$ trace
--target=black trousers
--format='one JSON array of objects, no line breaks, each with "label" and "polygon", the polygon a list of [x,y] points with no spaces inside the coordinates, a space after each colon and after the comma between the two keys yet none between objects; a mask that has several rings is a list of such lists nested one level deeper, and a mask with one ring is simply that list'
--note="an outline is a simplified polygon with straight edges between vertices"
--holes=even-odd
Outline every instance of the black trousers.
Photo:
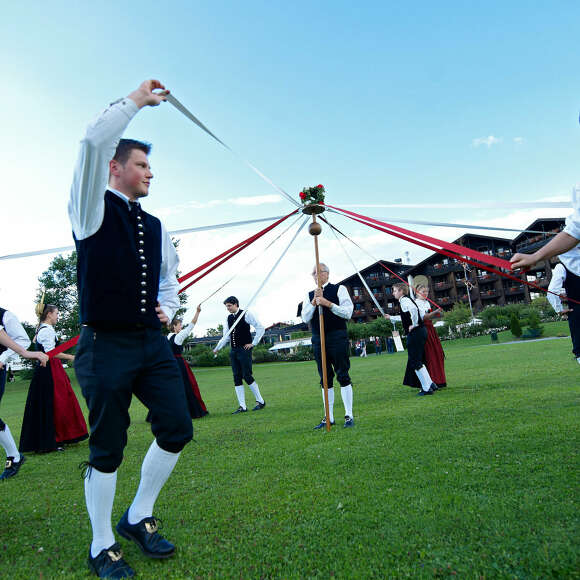
[{"label": "black trousers", "polygon": [[[6,381],[7,373],[5,368],[1,368],[3,369],[0,369],[0,403],[1,401],[4,393]],[[5,425],[5,424],[0,417],[0,431],[4,431],[6,426]]]},{"label": "black trousers", "polygon": [[177,453],[192,439],[193,432],[180,372],[167,340],[155,329],[145,329],[105,331],[84,326],[81,331],[75,358],[75,371],[89,410],[90,438],[89,437],[90,465],[103,472],[114,472],[120,464],[127,441],[127,430],[130,424],[129,409],[133,393],[149,409],[151,416],[151,429],[159,446],[166,451]]},{"label": "black trousers", "polygon": [[230,351],[230,358],[233,375],[234,385],[239,386],[243,384],[242,379],[245,380],[248,385],[252,384],[255,380],[252,374],[252,349],[247,350],[242,347],[232,347]]},{"label": "black trousers", "polygon": [[[333,381],[335,374],[338,381],[341,386],[346,386],[351,384],[351,379],[349,375],[350,363],[350,349],[346,330],[339,330],[325,334],[326,358],[326,362],[328,382],[328,388],[333,388]],[[323,387],[322,349],[321,351],[320,335],[312,334],[312,341],[314,356],[317,363],[318,371],[320,378],[320,385]]]},{"label": "black trousers", "polygon": [[403,384],[409,386],[419,388],[421,387],[421,383],[416,375],[415,371],[420,369],[424,364],[424,350],[427,337],[427,330],[423,325],[412,330],[407,336],[407,345],[408,359]]}]

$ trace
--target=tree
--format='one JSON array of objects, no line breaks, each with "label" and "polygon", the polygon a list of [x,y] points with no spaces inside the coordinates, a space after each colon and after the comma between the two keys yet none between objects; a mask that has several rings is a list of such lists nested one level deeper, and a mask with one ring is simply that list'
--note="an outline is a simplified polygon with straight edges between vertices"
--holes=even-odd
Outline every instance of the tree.
[{"label": "tree", "polygon": [[380,316],[370,324],[371,328],[371,332],[373,336],[390,336],[394,328],[394,326],[392,322]]},{"label": "tree", "polygon": [[522,331],[518,316],[514,313],[512,313],[510,321],[510,329],[513,336],[517,337],[521,337],[522,333]]},{"label": "tree", "polygon": [[76,271],[77,257],[76,250],[67,256],[59,255],[52,260],[47,270],[42,273],[38,280],[40,285],[35,299],[38,303],[45,291],[44,304],[54,304],[58,308],[60,313],[58,327],[67,339],[80,333],[78,304],[77,281]]},{"label": "tree", "polygon": [[444,315],[444,319],[446,323],[452,327],[462,324],[467,323],[471,318],[471,313],[468,307],[460,303],[456,303],[451,311],[446,312]]},{"label": "tree", "polygon": [[219,324],[216,328],[209,328],[206,332],[206,337],[223,336],[223,324]]}]

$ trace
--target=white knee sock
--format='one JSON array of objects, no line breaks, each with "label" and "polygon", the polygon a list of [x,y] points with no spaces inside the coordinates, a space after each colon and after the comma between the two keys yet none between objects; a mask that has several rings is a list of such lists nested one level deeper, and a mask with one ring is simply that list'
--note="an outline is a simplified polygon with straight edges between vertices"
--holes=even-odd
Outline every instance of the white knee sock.
[{"label": "white knee sock", "polygon": [[246,409],[245,396],[244,386],[242,385],[238,385],[240,386],[235,386],[235,389],[239,404],[243,409]]},{"label": "white knee sock", "polygon": [[0,431],[0,443],[6,452],[6,457],[13,457],[15,462],[19,462],[21,458],[19,452],[8,425],[5,425],[5,430]]},{"label": "white knee sock", "polygon": [[153,516],[153,511],[154,505],[161,490],[174,468],[181,453],[174,453],[168,452],[160,448],[154,439],[143,461],[141,472],[141,480],[135,497],[129,509],[128,518],[130,524],[133,525],[145,518]]},{"label": "white knee sock", "polygon": [[352,385],[348,385],[341,388],[341,394],[345,410],[345,415],[353,419],[353,394]]},{"label": "white knee sock", "polygon": [[[334,416],[333,412],[334,404],[334,390],[333,388],[328,390],[329,414],[330,422],[333,423],[334,421]],[[324,413],[326,413],[324,399],[324,389],[322,389],[322,393],[323,403]]]},{"label": "white knee sock", "polygon": [[86,504],[92,526],[93,536],[91,547],[91,557],[96,557],[103,549],[107,549],[115,543],[115,539],[112,528],[111,521],[112,510],[116,487],[117,472],[109,473],[101,472],[90,466],[88,474],[84,482]]},{"label": "white knee sock", "polygon": [[421,383],[422,389],[423,391],[427,391],[431,388],[432,380],[424,364],[420,369],[415,371],[415,372]]},{"label": "white knee sock", "polygon": [[253,383],[249,385],[249,387],[254,395],[255,397],[256,402],[263,404],[264,403],[264,399],[262,397],[257,383],[254,381]]}]

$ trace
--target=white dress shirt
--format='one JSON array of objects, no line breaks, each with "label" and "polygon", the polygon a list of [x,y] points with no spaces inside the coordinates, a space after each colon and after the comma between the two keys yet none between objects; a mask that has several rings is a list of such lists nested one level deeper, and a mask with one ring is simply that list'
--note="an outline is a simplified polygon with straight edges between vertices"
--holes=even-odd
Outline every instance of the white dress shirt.
[{"label": "white dress shirt", "polygon": [[431,309],[431,305],[428,300],[423,299],[419,298],[415,298],[415,302],[420,312],[422,320],[424,318],[425,314],[429,312]]},{"label": "white dress shirt", "polygon": [[[73,231],[77,240],[86,239],[98,231],[103,221],[105,208],[104,193],[108,189],[127,202],[127,207],[129,212],[129,198],[122,193],[108,187],[109,161],[113,158],[119,141],[128,125],[140,108],[129,98],[124,98],[112,104],[99,115],[95,121],[88,126],[85,137],[82,141],[71,187],[68,211]],[[162,257],[158,295],[158,301],[164,313],[171,319],[180,306],[177,294],[179,287],[176,276],[179,259],[170,238],[162,223],[161,230]]]},{"label": "white dress shirt", "polygon": [[[242,317],[243,316],[249,325],[254,327],[255,335],[251,345],[255,346],[259,343],[263,336],[265,331],[264,327],[254,314],[248,310],[244,310]],[[213,351],[217,352],[226,345],[230,343],[230,337],[228,323],[228,318],[227,318],[223,327],[224,331],[224,334]]]},{"label": "white dress shirt", "polygon": [[41,345],[46,353],[56,347],[56,342],[57,336],[53,326],[46,324],[42,324],[36,336],[36,341],[41,344]]},{"label": "white dress shirt", "polygon": [[563,311],[565,308],[559,295],[565,294],[564,284],[565,282],[567,273],[565,267],[561,264],[557,264],[552,271],[552,277],[548,289],[549,292],[554,292],[555,294],[548,293],[547,296],[549,302],[557,314]]},{"label": "white dress shirt", "polygon": [[[27,349],[31,342],[22,325],[16,317],[15,315],[8,311],[6,311],[3,318],[3,327],[8,336],[22,348]],[[12,349],[8,349],[1,354],[0,355],[0,363],[5,365],[19,357]]]},{"label": "white dress shirt", "polygon": [[[352,316],[354,306],[349,294],[345,286],[339,284],[337,292],[339,301],[338,305],[333,303],[330,308],[331,312],[337,316],[349,320]],[[306,323],[310,322],[317,307],[313,306],[309,297],[308,293],[303,302],[301,316],[303,321]],[[323,290],[327,286],[328,282],[323,286]]]},{"label": "white dress shirt", "polygon": [[563,231],[567,233],[576,239],[580,240],[580,184],[573,187],[572,194],[572,202],[574,210],[573,214],[567,217],[565,227]]}]

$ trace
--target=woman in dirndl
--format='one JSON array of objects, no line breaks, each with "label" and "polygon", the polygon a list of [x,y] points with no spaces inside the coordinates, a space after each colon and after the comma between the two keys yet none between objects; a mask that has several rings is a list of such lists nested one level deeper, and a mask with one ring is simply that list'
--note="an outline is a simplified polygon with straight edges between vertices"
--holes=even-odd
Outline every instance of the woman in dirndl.
[{"label": "woman in dirndl", "polygon": [[[41,453],[64,449],[64,445],[78,442],[88,438],[86,423],[68,376],[63,367],[62,360],[73,361],[75,356],[63,353],[51,357],[45,368],[37,364],[30,385],[24,413],[19,448],[21,452],[34,452]],[[37,314],[40,320],[34,340],[37,350],[47,353],[59,344],[54,327],[58,320],[59,312],[56,306],[49,304],[45,305],[41,302],[37,307]]]}]

